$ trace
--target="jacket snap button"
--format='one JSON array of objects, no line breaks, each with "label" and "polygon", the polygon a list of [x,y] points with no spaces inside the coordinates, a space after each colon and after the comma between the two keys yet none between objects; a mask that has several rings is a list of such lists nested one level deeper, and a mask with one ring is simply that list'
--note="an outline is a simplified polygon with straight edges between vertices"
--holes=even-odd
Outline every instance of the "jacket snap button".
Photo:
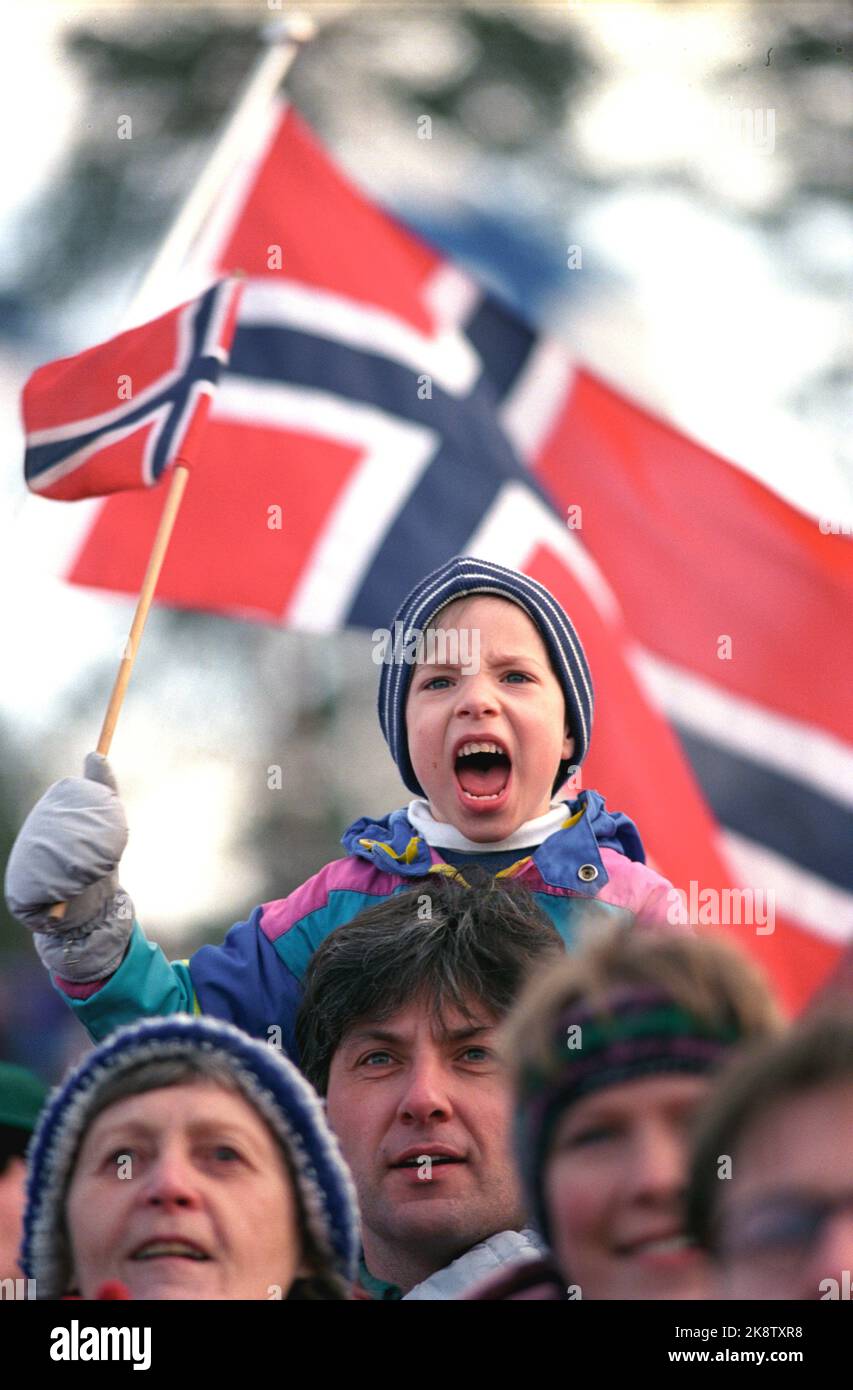
[{"label": "jacket snap button", "polygon": [[578,870],[578,877],[585,882],[590,882],[595,880],[598,876],[598,870],[594,864],[583,864]]}]

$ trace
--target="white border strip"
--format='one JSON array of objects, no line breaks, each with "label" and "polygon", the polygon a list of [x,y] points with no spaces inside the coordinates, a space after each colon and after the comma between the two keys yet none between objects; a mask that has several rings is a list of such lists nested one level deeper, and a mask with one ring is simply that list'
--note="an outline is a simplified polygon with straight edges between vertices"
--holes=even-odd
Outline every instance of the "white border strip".
[{"label": "white border strip", "polygon": [[835,945],[843,946],[853,940],[853,896],[754,841],[724,829],[720,837],[723,852],[738,882],[744,886],[774,891],[776,910],[821,938]]},{"label": "white border strip", "polygon": [[212,413],[218,418],[298,431],[316,438],[338,441],[349,449],[363,452],[351,479],[333,509],[308,560],[302,580],[282,616],[282,622],[306,631],[325,632],[340,627],[353,598],[396,516],[436,452],[438,441],[435,432],[400,420],[370,406],[347,402],[336,395],[226,374],[214,400]]},{"label": "white border strip", "polygon": [[408,368],[417,374],[430,376],[447,392],[457,397],[469,395],[483,370],[479,357],[460,330],[443,326],[436,335],[424,335],[393,314],[320,289],[285,280],[252,279],[247,282],[240,308],[239,323],[242,328],[271,325],[290,328],[339,343],[374,356],[383,356]]},{"label": "white border strip", "polygon": [[645,649],[634,645],[630,653],[631,664],[651,697],[664,712],[693,732],[809,786],[844,807],[853,807],[853,749],[834,736],[812,725],[806,725],[768,709],[671,664]]},{"label": "white border strip", "polygon": [[559,555],[607,624],[622,623],[621,610],[616,596],[592,557],[573,532],[550,511],[535,493],[522,483],[513,481],[503,487],[466,546],[466,554],[521,570],[537,544],[545,544]]},{"label": "white border strip", "polygon": [[527,463],[533,461],[542,449],[570,395],[575,376],[575,369],[571,356],[562,344],[553,339],[543,338],[533,350],[526,366],[502,404],[499,413],[504,428],[516,449]]}]

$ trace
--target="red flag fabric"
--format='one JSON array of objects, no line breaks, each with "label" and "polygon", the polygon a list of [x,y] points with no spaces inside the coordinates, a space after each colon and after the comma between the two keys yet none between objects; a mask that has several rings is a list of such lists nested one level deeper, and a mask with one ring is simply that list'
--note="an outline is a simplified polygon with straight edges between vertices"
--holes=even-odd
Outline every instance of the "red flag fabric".
[{"label": "red flag fabric", "polygon": [[32,492],[58,500],[75,500],[154,485],[178,457],[188,466],[195,460],[213,392],[233,339],[240,284],[225,279],[200,296],[160,317],[79,354],[39,367],[24,387],[22,405],[26,435],[25,478]]},{"label": "red flag fabric", "polygon": [[[584,779],[637,821],[652,863],[681,889],[683,910],[698,926],[728,930],[768,968],[786,1004],[797,1008],[823,983],[853,933],[849,845],[851,630],[844,617],[853,579],[850,541],[826,534],[774,495],[584,371],[352,187],[292,108],[279,114],[247,180],[222,200],[212,244],[216,269],[242,265],[249,273],[231,357],[204,441],[205,487],[187,495],[161,578],[159,600],[318,631],[387,626],[400,599],[425,573],[456,553],[471,553],[521,568],[545,582],[565,604],[588,652],[596,690],[596,723]],[[108,498],[89,519],[68,577],[77,583],[134,591],[161,505],[153,493]]]}]

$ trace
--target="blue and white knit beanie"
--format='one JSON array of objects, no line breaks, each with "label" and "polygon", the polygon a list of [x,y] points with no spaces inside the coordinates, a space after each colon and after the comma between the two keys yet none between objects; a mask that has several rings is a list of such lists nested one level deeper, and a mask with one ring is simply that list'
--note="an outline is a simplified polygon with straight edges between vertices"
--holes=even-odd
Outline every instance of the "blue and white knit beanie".
[{"label": "blue and white knit beanie", "polygon": [[323,1255],[326,1280],[345,1297],[356,1277],[360,1246],[357,1200],[349,1169],[327,1124],[319,1096],[300,1073],[275,1047],[252,1038],[233,1025],[213,1018],[177,1014],[143,1021],[116,1030],[73,1069],[47,1100],[30,1147],[22,1262],[27,1277],[35,1279],[38,1299],[60,1299],[67,1291],[71,1276],[64,1232],[64,1206],[78,1151],[107,1084],[151,1061],[211,1059],[229,1073],[240,1092],[267,1123],[285,1151],[296,1183],[300,1207],[317,1250]]},{"label": "blue and white knit beanie", "polygon": [[[510,600],[522,608],[536,625],[544,642],[555,673],[563,691],[570,732],[576,742],[571,765],[580,765],[589,750],[594,699],[590,672],[582,646],[573,625],[559,602],[541,583],[518,571],[470,556],[458,556],[450,560],[420,581],[403,601],[393,620],[392,631],[402,637],[394,642],[394,658],[382,664],[379,690],[378,707],[381,728],[405,785],[419,796],[425,795],[410,761],[405,714],[406,700],[413,669],[412,660],[405,657],[405,643],[426,631],[443,608],[457,599],[473,595],[493,595]],[[563,760],[552,789],[555,793],[565,780],[570,763]]]}]

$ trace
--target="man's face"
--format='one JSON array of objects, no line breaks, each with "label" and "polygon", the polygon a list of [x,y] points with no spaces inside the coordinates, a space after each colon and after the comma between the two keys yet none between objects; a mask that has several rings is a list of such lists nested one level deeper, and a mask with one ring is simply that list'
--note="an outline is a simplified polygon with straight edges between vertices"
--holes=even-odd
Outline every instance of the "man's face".
[{"label": "man's face", "polygon": [[523,1226],[523,1203],[509,1145],[510,1094],[504,1071],[497,1059],[494,1043],[496,1020],[472,1002],[472,1021],[449,1009],[438,1025],[425,1004],[418,1001],[378,1024],[365,1021],[352,1027],[333,1056],[327,1096],[328,1117],[353,1173],[361,1208],[367,1264],[373,1271],[390,1257],[417,1257],[436,1270],[491,1234]]},{"label": "man's face", "polygon": [[853,1132],[853,1083],[824,1086],[798,1097],[786,1098],[755,1121],[732,1156],[732,1178],[720,1186],[720,1297],[736,1299],[811,1300],[848,1296],[853,1272],[853,1162],[850,1155]]},{"label": "man's face", "polygon": [[160,1089],[115,1102],[97,1117],[84,1139],[69,1188],[66,1211],[75,1285],[84,1299],[93,1299],[105,1280],[119,1280],[127,1286],[133,1299],[268,1299],[273,1285],[286,1297],[302,1259],[297,1208],[291,1182],[278,1147],[264,1121],[242,1097],[212,1083],[200,1082]]},{"label": "man's face", "polygon": [[[468,643],[479,655],[477,671],[464,670],[462,665],[416,664],[412,676],[405,710],[410,759],[436,819],[452,824],[470,839],[481,843],[502,840],[524,822],[548,811],[559,761],[571,758],[575,742],[567,735],[564,697],[538,630],[526,613],[511,601],[493,597],[478,597],[449,604],[432,627],[446,631],[465,629],[479,634],[478,644]],[[501,752],[465,753],[466,746],[477,743],[495,745]]]},{"label": "man's face", "polygon": [[695,1109],[709,1090],[705,1078],[671,1075],[633,1081],[608,1087],[573,1104],[558,1122],[546,1164],[544,1190],[554,1251],[567,1284],[580,1286],[583,1299],[687,1299],[707,1296],[707,1265],[704,1257],[686,1243],[682,1210],[688,1151],[688,1129]]}]

